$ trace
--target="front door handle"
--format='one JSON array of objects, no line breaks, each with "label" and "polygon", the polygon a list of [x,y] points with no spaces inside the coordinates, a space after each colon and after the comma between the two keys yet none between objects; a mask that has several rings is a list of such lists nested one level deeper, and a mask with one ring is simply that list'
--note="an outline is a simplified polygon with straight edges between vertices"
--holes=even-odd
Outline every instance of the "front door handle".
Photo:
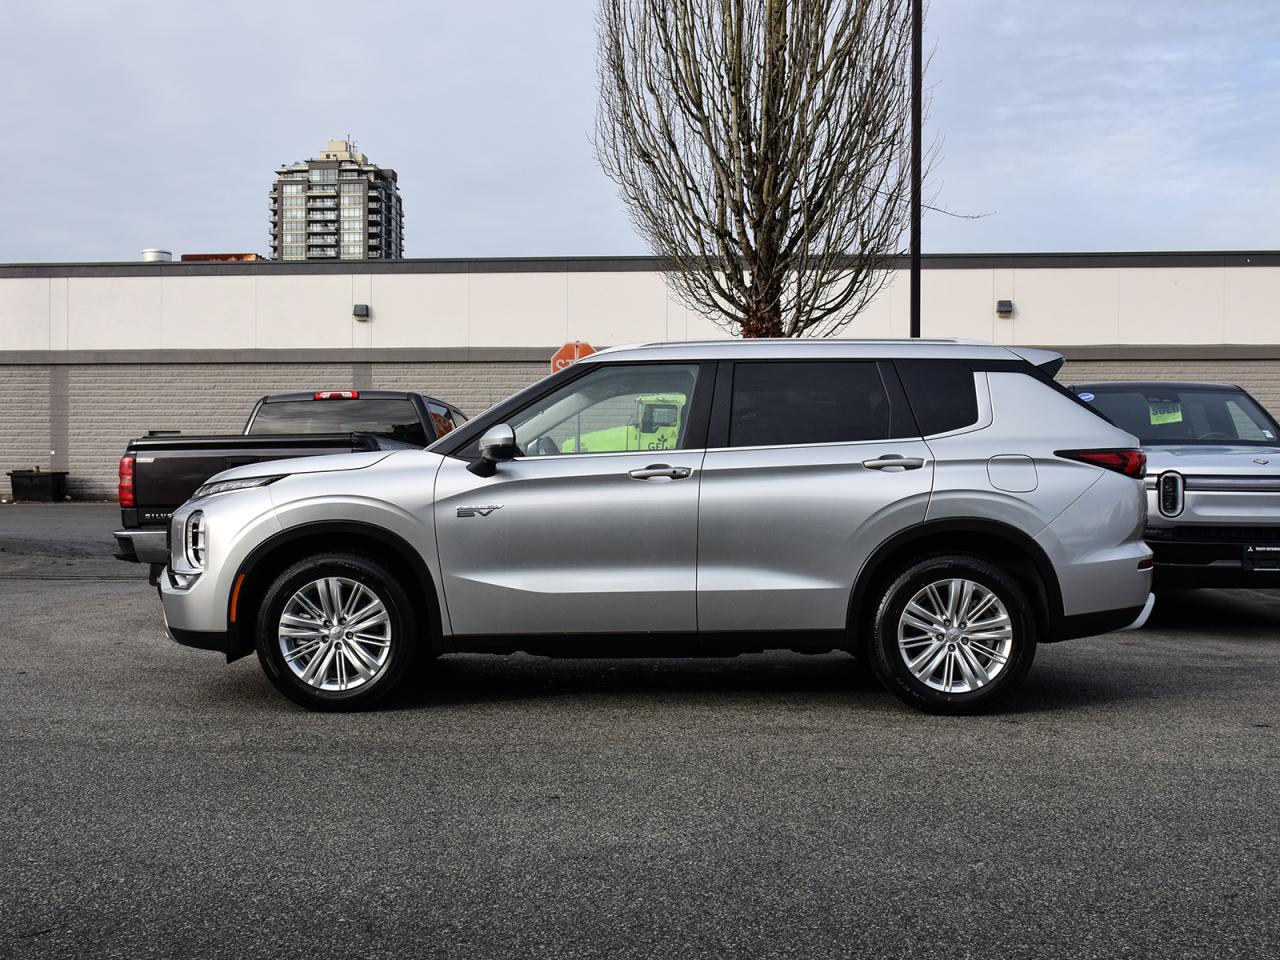
[{"label": "front door handle", "polygon": [[925,462],[922,458],[909,458],[894,454],[887,454],[877,458],[863,461],[862,464],[866,469],[883,470],[893,468],[904,470],[912,470],[922,468]]},{"label": "front door handle", "polygon": [[629,476],[638,480],[667,479],[674,480],[688,478],[692,472],[689,467],[676,467],[666,464],[652,464],[646,467],[629,471]]}]

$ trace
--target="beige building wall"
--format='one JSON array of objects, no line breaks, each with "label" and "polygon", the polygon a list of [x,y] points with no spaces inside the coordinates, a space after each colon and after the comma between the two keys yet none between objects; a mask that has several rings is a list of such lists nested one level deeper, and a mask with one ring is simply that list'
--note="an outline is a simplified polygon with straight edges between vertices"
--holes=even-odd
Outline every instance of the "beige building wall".
[{"label": "beige building wall", "polygon": [[[547,269],[548,262],[531,262],[527,269],[449,269],[454,262],[405,262],[403,270],[378,270],[400,264],[358,265],[345,272],[305,270],[305,265],[265,263],[221,264],[216,271],[192,269],[196,264],[145,264],[63,268],[62,275],[28,276],[32,272],[56,273],[59,268],[0,267],[0,353],[25,350],[284,349],[448,347],[553,347],[575,338],[599,345],[728,336],[723,328],[680,302],[655,269],[635,269],[636,261],[617,261],[627,269],[572,268]],[[1115,255],[1112,267],[1105,256],[1090,258],[1087,266],[1051,265],[1053,258],[982,258],[924,270],[922,281],[923,331],[925,336],[973,338],[1013,344],[1273,344],[1280,341],[1280,262],[1213,266],[1143,266],[1159,259]],[[908,335],[907,283],[902,271],[895,269],[877,298],[845,330],[849,337],[898,337]],[[368,304],[372,316],[366,323],[351,316],[354,304]],[[1013,301],[1011,317],[996,316],[997,300]]]},{"label": "beige building wall", "polygon": [[[37,465],[68,470],[74,496],[113,497],[117,462],[127,440],[156,428],[198,433],[239,432],[256,398],[271,392],[357,386],[423,391],[451,401],[472,415],[547,373],[550,354],[565,340],[581,339],[599,347],[630,342],[724,337],[723,329],[680,303],[647,261],[445,261],[339,265],[247,264],[0,265],[0,469]],[[1061,348],[1070,359],[1059,380],[1146,378],[1239,382],[1275,411],[1280,411],[1280,254],[927,257],[923,276],[924,334]],[[907,278],[899,271],[845,335],[869,337],[906,336],[908,327]],[[996,300],[1013,300],[1012,316],[997,317]],[[370,322],[352,317],[354,304],[370,305]]]}]

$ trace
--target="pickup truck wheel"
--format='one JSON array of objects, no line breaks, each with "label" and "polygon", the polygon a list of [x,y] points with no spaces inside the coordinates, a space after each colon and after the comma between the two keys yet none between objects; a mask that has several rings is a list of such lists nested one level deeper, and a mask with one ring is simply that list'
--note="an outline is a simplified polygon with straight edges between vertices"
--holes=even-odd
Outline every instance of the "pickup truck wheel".
[{"label": "pickup truck wheel", "polygon": [[368,708],[384,698],[400,683],[418,652],[414,609],[406,592],[395,576],[373,558],[352,554],[327,554],[303,559],[283,571],[270,586],[259,609],[256,634],[257,653],[265,673],[278,690],[299,704],[318,710],[342,710]]},{"label": "pickup truck wheel", "polygon": [[940,555],[924,559],[903,570],[880,594],[871,646],[872,668],[887,689],[906,702],[932,713],[958,714],[978,712],[1000,703],[1023,680],[1034,658],[1037,620],[1027,594],[1014,578],[986,560],[966,555]]}]

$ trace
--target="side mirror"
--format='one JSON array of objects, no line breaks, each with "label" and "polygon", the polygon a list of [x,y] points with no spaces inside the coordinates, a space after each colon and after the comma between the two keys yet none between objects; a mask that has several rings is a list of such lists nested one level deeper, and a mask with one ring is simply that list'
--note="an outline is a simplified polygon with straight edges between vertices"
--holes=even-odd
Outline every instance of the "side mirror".
[{"label": "side mirror", "polygon": [[517,451],[514,430],[505,422],[489,428],[479,439],[479,458],[468,464],[468,470],[477,476],[486,477],[494,476],[497,462],[514,459]]}]

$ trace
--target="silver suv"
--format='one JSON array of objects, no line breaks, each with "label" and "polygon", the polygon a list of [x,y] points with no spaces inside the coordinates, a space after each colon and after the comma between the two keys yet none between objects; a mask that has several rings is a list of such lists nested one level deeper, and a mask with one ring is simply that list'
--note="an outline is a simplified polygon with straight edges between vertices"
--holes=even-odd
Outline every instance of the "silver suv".
[{"label": "silver suv", "polygon": [[1156,587],[1272,587],[1280,585],[1280,426],[1267,410],[1239,386],[1227,384],[1150,381],[1125,381],[1074,385],[1069,389],[1113,422],[1138,437],[1149,460],[1147,541],[1154,551]]},{"label": "silver suv", "polygon": [[937,712],[971,712],[1006,697],[1027,674],[1037,644],[1114,630],[1141,620],[1150,608],[1151,552],[1144,543],[1144,459],[1134,440],[1051,380],[1062,358],[1049,352],[949,341],[852,341],[825,340],[658,344],[605,350],[533,385],[423,450],[363,453],[256,464],[219,473],[173,516],[170,563],[159,582],[167,629],[179,643],[222,651],[230,661],[255,650],[268,677],[287,697],[312,708],[368,706],[386,696],[428,657],[460,651],[590,656],[721,655],[781,647],[806,652],[844,650],[865,658],[888,689],[912,705]]}]

